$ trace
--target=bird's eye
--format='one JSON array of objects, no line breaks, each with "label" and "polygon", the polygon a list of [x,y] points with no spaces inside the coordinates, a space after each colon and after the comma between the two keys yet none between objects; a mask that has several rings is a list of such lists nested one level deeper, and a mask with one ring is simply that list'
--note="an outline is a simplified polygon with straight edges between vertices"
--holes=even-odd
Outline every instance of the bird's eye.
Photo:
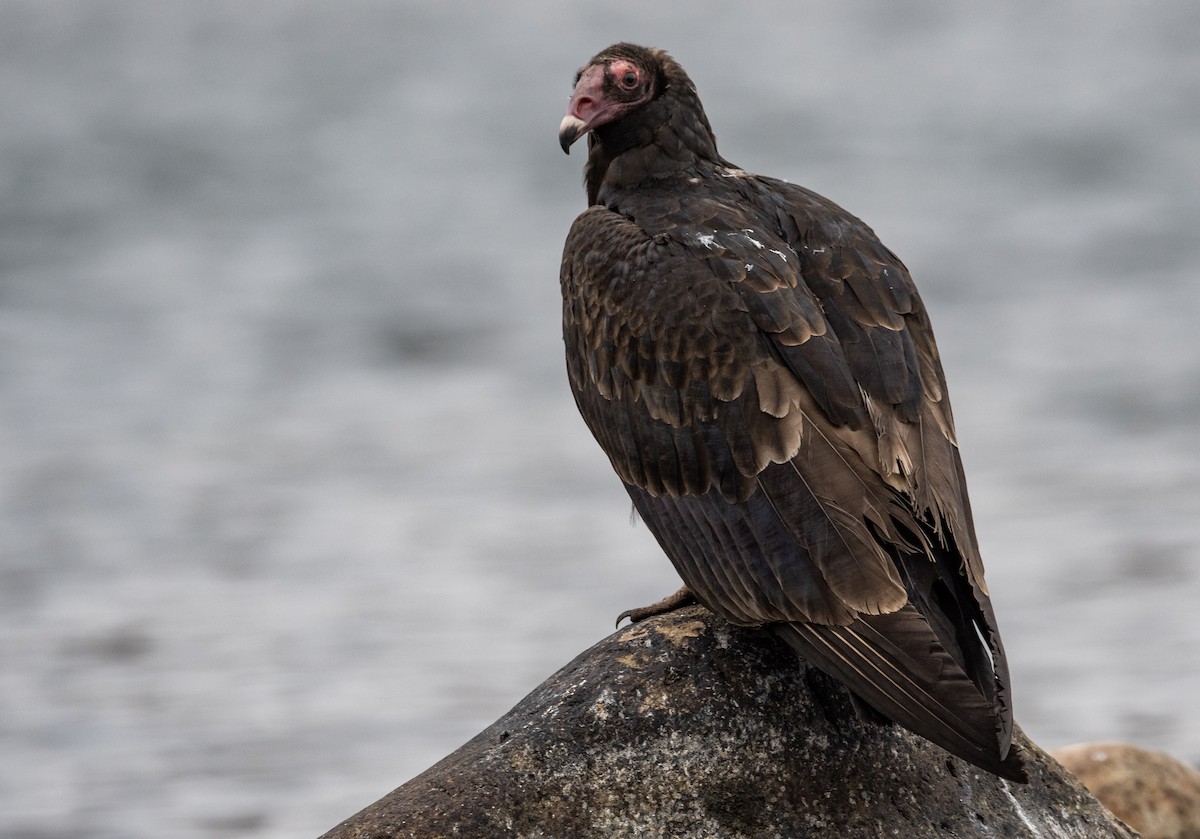
[{"label": "bird's eye", "polygon": [[616,60],[608,67],[608,74],[618,88],[627,91],[636,90],[641,81],[640,68],[627,60]]}]

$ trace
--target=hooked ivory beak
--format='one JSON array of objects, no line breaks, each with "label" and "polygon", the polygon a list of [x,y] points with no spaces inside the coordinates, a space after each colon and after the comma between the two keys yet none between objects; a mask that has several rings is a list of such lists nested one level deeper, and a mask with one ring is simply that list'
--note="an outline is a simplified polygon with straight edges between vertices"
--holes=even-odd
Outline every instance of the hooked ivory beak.
[{"label": "hooked ivory beak", "polygon": [[567,114],[561,122],[559,130],[559,142],[564,152],[569,154],[570,147],[576,141],[588,130],[588,125],[580,118],[572,114]]}]

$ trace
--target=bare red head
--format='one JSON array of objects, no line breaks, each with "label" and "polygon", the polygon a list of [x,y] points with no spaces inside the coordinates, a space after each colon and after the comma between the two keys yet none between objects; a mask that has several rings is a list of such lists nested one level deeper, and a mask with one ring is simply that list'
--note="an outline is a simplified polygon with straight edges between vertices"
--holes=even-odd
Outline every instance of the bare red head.
[{"label": "bare red head", "polygon": [[568,152],[572,144],[589,131],[612,122],[653,99],[659,91],[661,71],[653,51],[627,44],[617,44],[600,53],[577,73],[575,88],[559,130],[559,139],[564,152]]}]

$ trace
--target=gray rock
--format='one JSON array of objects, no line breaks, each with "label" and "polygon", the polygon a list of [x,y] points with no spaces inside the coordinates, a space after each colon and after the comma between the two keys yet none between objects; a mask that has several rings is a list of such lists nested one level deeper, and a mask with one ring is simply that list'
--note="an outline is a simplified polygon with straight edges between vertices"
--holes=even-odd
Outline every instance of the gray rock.
[{"label": "gray rock", "polygon": [[734,628],[697,606],[622,629],[573,660],[493,725],[439,763],[325,834],[325,839],[381,837],[668,837],[675,839],[694,837],[1134,837],[1067,772],[1019,733],[1031,780],[1027,787],[1006,782],[961,761],[899,727],[859,722],[841,686],[801,661],[770,633]]}]

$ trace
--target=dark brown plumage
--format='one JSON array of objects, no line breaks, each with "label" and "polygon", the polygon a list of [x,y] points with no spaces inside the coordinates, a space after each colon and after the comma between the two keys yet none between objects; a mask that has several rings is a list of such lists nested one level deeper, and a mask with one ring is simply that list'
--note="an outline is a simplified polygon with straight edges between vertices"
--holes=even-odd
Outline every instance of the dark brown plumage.
[{"label": "dark brown plumage", "polygon": [[589,205],[568,234],[561,270],[568,375],[579,410],[694,599],[737,625],[772,627],[805,658],[838,679],[868,706],[974,764],[1009,779],[1025,780],[1018,754],[1010,750],[1012,722],[1006,661],[984,580],[943,374],[927,315],[906,268],[859,219],[808,189],[743,171],[721,157],[694,86],[681,67],[663,51],[617,43],[582,68],[559,136],[564,150],[587,132],[590,146],[585,178]]}]

